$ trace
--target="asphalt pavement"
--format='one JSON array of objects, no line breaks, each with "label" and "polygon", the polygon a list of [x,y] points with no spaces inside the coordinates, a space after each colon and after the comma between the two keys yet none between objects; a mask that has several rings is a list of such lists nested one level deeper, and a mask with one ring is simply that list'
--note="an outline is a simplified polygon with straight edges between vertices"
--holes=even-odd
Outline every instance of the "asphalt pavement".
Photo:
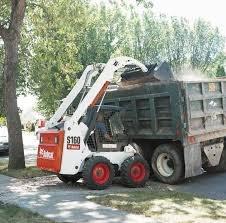
[{"label": "asphalt pavement", "polygon": [[178,191],[192,193],[213,199],[220,200],[226,200],[226,173],[218,173],[214,174],[204,174],[200,176],[194,177],[190,179],[185,180],[184,182],[178,185],[168,186],[168,187]]},{"label": "asphalt pavement", "polygon": [[[32,166],[36,165],[37,150],[38,146],[38,142],[37,138],[34,133],[35,132],[24,132],[23,130],[23,139],[24,147],[25,161],[27,166]],[[0,157],[0,161],[3,160],[8,160],[8,156],[1,155]]]}]

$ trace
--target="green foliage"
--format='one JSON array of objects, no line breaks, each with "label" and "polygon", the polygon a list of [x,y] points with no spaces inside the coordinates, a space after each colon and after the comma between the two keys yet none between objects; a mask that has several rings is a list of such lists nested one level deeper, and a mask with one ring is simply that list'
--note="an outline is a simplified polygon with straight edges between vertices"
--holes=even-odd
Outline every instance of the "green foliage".
[{"label": "green foliage", "polygon": [[26,131],[30,132],[34,132],[35,130],[35,124],[32,122],[28,121],[25,126]]},{"label": "green foliage", "polygon": [[0,116],[4,114],[4,108],[3,93],[3,48],[0,42]]},{"label": "green foliage", "polygon": [[[39,108],[48,114],[54,112],[56,108],[56,101],[66,96],[69,90],[76,81],[77,78],[75,74],[83,68],[77,59],[77,48],[75,42],[76,30],[83,26],[83,22],[82,18],[70,16],[78,12],[82,15],[83,13],[78,3],[70,4],[66,4],[66,1],[56,1],[40,2],[40,6],[29,12],[29,17],[31,24],[27,25],[33,27],[29,34],[29,39],[33,39],[33,41],[30,45],[32,56],[29,65],[29,85],[32,91],[38,95],[39,99]],[[63,17],[66,11],[68,16]],[[70,11],[74,8],[74,12]]]},{"label": "green foliage", "polygon": [[6,118],[2,116],[0,116],[0,126],[5,126],[6,124]]},{"label": "green foliage", "polygon": [[1,0],[0,5],[0,20],[1,24],[3,24],[6,28],[9,24],[10,20],[10,10],[11,2],[7,0]]},{"label": "green foliage", "polygon": [[226,76],[226,73],[224,67],[219,65],[217,68],[216,77],[221,77]]},{"label": "green foliage", "polygon": [[219,32],[218,28],[213,27],[208,23],[204,21],[200,20],[198,20],[195,24],[193,29],[191,33],[191,45],[190,43],[191,51],[191,64],[193,68],[197,68],[204,72],[212,72],[211,67],[214,67],[214,63],[216,65],[219,57],[222,52],[223,52],[225,40],[223,36]]},{"label": "green foliage", "polygon": [[0,202],[0,213],[1,223],[10,223],[8,222],[14,223],[12,222],[21,223],[31,223],[29,222],[36,223],[55,223],[55,222],[38,214],[39,213],[34,213],[34,209],[33,211],[27,210],[29,209],[24,209],[18,206],[13,205]]}]

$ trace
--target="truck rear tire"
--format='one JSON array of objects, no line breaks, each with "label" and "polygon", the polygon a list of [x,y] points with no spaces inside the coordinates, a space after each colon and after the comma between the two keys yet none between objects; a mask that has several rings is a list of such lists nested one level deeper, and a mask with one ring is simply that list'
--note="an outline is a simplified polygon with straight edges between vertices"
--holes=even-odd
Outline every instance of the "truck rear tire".
[{"label": "truck rear tire", "polygon": [[83,169],[83,174],[82,172],[84,182],[89,189],[98,190],[102,190],[110,186],[112,183],[114,176],[114,168],[110,161],[106,158],[101,156],[95,156],[93,157],[92,157],[85,162]]},{"label": "truck rear tire", "polygon": [[67,175],[59,174],[57,175],[60,180],[65,183],[70,183],[68,182],[72,183],[76,183],[80,178],[81,180],[81,175],[79,172],[78,174],[72,175]]},{"label": "truck rear tire", "polygon": [[172,144],[162,144],[157,147],[154,152],[152,156],[152,161],[151,161],[153,172],[157,179],[164,183],[173,184],[179,183],[184,177],[184,162],[182,150],[179,149],[176,145]]},{"label": "truck rear tire", "polygon": [[219,164],[216,166],[202,167],[209,173],[225,172],[226,170],[226,149],[223,149]]},{"label": "truck rear tire", "polygon": [[122,182],[125,186],[134,188],[135,187],[142,187],[145,185],[149,178],[150,173],[149,166],[147,162],[144,158],[139,155],[135,155],[135,156],[127,158],[122,164],[121,167],[121,178]]}]

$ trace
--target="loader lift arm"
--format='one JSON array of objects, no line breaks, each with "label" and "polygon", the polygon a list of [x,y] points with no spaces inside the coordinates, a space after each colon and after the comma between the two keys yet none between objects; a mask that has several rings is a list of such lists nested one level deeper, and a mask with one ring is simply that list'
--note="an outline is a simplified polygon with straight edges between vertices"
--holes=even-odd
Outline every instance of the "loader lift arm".
[{"label": "loader lift arm", "polygon": [[81,91],[82,89],[87,88],[90,86],[91,80],[93,77],[97,75],[104,66],[104,64],[97,64],[93,65],[88,65],[84,71],[83,71],[82,75],[77,83],[70,92],[67,96],[63,101],[62,103],[50,120],[47,123],[47,127],[48,129],[52,128],[58,124],[58,122],[66,111],[73,101]]},{"label": "loader lift arm", "polygon": [[[81,77],[75,86],[64,100],[53,116],[47,124],[47,128],[49,129],[57,125],[59,120],[68,108],[84,87],[86,88],[90,87],[91,79],[95,76],[100,73],[98,78],[85,96],[80,102],[74,113],[70,119],[64,123],[68,127],[66,128],[71,128],[75,124],[77,124],[79,120],[85,112],[89,106],[94,106],[104,95],[109,85],[112,81],[115,71],[116,71],[129,65],[135,65],[141,68],[143,72],[147,72],[147,68],[142,63],[132,58],[123,56],[121,57],[113,58],[108,61],[104,67],[104,64],[89,65],[84,71]],[[100,74],[101,68],[103,70]]]}]

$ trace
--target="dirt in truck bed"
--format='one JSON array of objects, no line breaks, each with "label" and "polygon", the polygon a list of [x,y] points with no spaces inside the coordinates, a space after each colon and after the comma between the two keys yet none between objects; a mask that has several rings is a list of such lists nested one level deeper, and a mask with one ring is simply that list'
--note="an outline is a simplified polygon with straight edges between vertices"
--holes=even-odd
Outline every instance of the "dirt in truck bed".
[{"label": "dirt in truck bed", "polygon": [[134,85],[134,84],[150,82],[155,82],[172,80],[176,80],[176,79],[168,63],[167,62],[163,62],[158,66],[155,64],[146,65],[146,66],[148,69],[149,70],[145,73],[139,68],[133,68],[133,67],[128,69],[124,72],[121,75],[121,82],[118,84],[121,86]]}]

